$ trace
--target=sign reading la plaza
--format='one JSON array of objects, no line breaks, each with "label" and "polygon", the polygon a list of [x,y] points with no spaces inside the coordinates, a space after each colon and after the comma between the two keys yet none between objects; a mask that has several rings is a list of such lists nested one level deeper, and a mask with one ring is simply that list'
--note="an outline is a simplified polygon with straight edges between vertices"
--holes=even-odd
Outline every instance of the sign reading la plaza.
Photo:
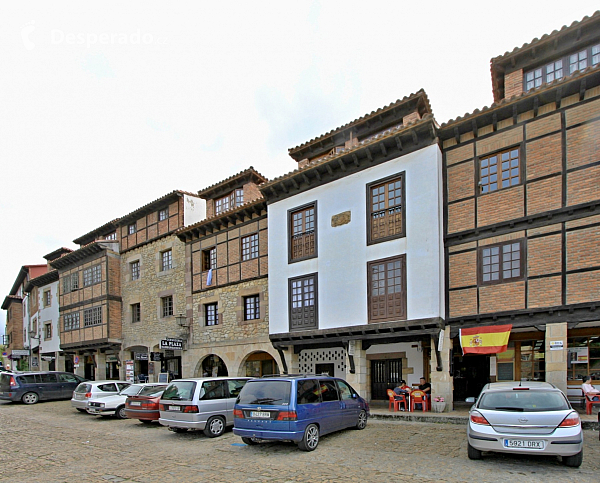
[{"label": "sign reading la plaza", "polygon": [[160,349],[182,350],[183,350],[183,340],[181,339],[167,338],[160,341]]}]

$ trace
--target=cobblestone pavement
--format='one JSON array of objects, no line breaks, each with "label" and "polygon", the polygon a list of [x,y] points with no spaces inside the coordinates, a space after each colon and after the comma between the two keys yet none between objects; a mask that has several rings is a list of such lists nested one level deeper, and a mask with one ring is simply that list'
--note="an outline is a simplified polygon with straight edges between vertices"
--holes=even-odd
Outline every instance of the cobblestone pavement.
[{"label": "cobblestone pavement", "polygon": [[364,431],[348,430],[323,437],[316,452],[300,452],[295,445],[288,443],[269,443],[248,447],[230,431],[220,438],[209,439],[200,432],[174,433],[157,424],[146,425],[134,420],[118,420],[87,415],[75,411],[67,401],[41,403],[34,406],[0,402],[0,482],[153,482],[382,482],[400,479],[423,482],[562,482],[598,482],[600,473],[600,442],[596,431],[585,431],[584,463],[580,469],[567,468],[554,457],[533,458],[487,454],[482,461],[471,461],[467,458],[465,428],[460,425],[371,420]]}]

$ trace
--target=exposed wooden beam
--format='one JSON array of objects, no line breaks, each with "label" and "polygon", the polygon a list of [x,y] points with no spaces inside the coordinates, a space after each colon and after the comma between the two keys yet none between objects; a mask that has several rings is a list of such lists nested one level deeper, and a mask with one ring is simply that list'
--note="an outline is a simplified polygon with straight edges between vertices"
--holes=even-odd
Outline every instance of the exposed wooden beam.
[{"label": "exposed wooden beam", "polygon": [[318,181],[321,181],[322,178],[320,173],[317,168],[316,170],[315,168],[314,172],[316,176]]},{"label": "exposed wooden beam", "polygon": [[418,144],[418,136],[415,130],[413,128],[411,131],[413,142],[415,145]]},{"label": "exposed wooden beam", "polygon": [[373,161],[373,157],[371,152],[369,148],[370,147],[366,147],[365,149],[367,156],[368,160],[371,162]]},{"label": "exposed wooden beam", "polygon": [[399,135],[394,138],[395,139],[397,147],[399,151],[402,151],[402,142]]},{"label": "exposed wooden beam", "polygon": [[387,150],[384,143],[382,142],[378,144],[380,145],[379,146],[383,155],[383,156],[387,156]]},{"label": "exposed wooden beam", "polygon": [[340,167],[344,172],[348,170],[347,169],[344,163],[342,158],[339,158],[338,162]]},{"label": "exposed wooden beam", "polygon": [[299,189],[299,185],[298,184],[294,178],[295,177],[291,177],[290,180],[293,185],[295,189]]},{"label": "exposed wooden beam", "polygon": [[310,184],[311,184],[309,179],[306,175],[305,173],[301,173],[303,174],[301,175],[305,183],[310,186]]},{"label": "exposed wooden beam", "polygon": [[353,161],[355,166],[358,167],[359,167],[360,164],[357,157],[355,153],[353,153],[352,156]]},{"label": "exposed wooden beam", "polygon": [[283,182],[280,182],[279,185],[280,185],[282,189],[286,194],[290,192],[289,191],[288,189]]},{"label": "exposed wooden beam", "polygon": [[328,164],[325,165],[325,166],[330,176],[333,176],[333,171],[330,165]]}]

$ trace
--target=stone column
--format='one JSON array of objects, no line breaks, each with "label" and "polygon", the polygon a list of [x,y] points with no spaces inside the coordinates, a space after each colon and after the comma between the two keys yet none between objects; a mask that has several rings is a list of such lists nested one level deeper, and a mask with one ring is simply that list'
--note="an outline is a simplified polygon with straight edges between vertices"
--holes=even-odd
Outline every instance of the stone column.
[{"label": "stone column", "polygon": [[354,375],[350,372],[351,368],[349,357],[347,354],[346,367],[346,380],[360,395],[368,401],[371,401],[371,394],[370,387],[368,383],[368,366],[366,352],[362,347],[361,341],[350,341],[350,345],[354,342],[353,355],[355,371]]},{"label": "stone column", "polygon": [[[567,394],[567,322],[551,323],[546,325],[545,342],[545,359],[546,381],[553,384]],[[551,350],[550,342],[562,342],[562,349],[558,350]]]},{"label": "stone column", "polygon": [[77,364],[76,365],[74,361],[74,366],[80,366],[78,367],[74,367],[74,373],[82,377],[85,377],[85,358],[86,356],[81,353],[75,353],[77,355],[73,356],[73,361],[75,360],[75,356],[79,357],[79,363]]},{"label": "stone column", "polygon": [[[287,374],[299,374],[299,354],[296,354],[294,350],[294,346],[288,346],[288,350],[283,352],[287,366]],[[284,369],[279,359],[278,364],[282,373]]]},{"label": "stone column", "polygon": [[106,354],[102,353],[98,351],[94,356],[96,361],[95,376],[96,380],[104,380],[107,378],[106,371]]},{"label": "stone column", "polygon": [[62,353],[58,351],[54,353],[55,357],[55,367],[57,371],[65,371],[65,358],[62,354]]},{"label": "stone column", "polygon": [[430,366],[430,375],[431,391],[432,397],[443,396],[446,403],[445,408],[445,412],[453,410],[453,378],[450,374],[450,356],[452,348],[452,341],[450,337],[450,327],[446,327],[444,331],[442,352],[440,353],[441,359],[442,371],[437,370],[438,362],[436,352],[439,340],[438,337],[431,337]]}]

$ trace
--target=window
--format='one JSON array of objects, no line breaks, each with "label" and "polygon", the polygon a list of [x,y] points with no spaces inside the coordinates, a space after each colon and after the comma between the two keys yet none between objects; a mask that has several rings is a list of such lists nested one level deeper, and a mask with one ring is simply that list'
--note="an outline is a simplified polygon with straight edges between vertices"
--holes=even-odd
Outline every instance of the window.
[{"label": "window", "polygon": [[260,312],[259,295],[248,296],[243,298],[244,310],[244,320],[254,320],[260,318]]},{"label": "window", "polygon": [[241,206],[244,202],[244,194],[243,189],[236,189],[235,192],[235,207]]},{"label": "window", "polygon": [[317,291],[317,274],[312,274],[307,276],[290,279],[289,284],[289,312],[290,330],[301,330],[314,328],[318,328]]},{"label": "window", "polygon": [[298,380],[297,385],[297,405],[320,403],[320,391],[318,381],[310,379],[308,380]]},{"label": "window", "polygon": [[369,322],[377,322],[406,319],[406,254],[398,257],[375,261],[368,263],[368,288]]},{"label": "window", "polygon": [[480,267],[479,276],[481,284],[488,284],[501,283],[505,281],[510,281],[524,277],[523,248],[523,241],[517,241],[504,244],[500,244],[488,246],[479,249],[479,259]]},{"label": "window", "polygon": [[405,235],[404,225],[404,175],[396,175],[396,176],[370,184],[368,187],[368,243],[370,244],[401,237]]},{"label": "window", "polygon": [[216,200],[215,205],[215,210],[217,215],[229,210],[230,208],[230,196],[227,196]]},{"label": "window", "polygon": [[44,325],[44,338],[45,340],[49,340],[52,339],[52,324],[50,323],[48,323]]},{"label": "window", "polygon": [[205,316],[206,326],[211,326],[218,325],[219,321],[218,320],[218,303],[212,303],[210,304],[205,304]]},{"label": "window", "polygon": [[68,331],[72,330],[79,329],[80,325],[80,315],[78,311],[73,313],[65,314],[63,318],[64,331]]},{"label": "window", "polygon": [[258,246],[258,234],[253,234],[242,238],[242,260],[247,260],[257,258],[259,249]]},{"label": "window", "polygon": [[290,257],[290,261],[297,261],[317,256],[316,235],[316,203],[312,203],[294,211],[291,211],[289,221],[290,245],[289,249]]},{"label": "window", "polygon": [[136,228],[136,223],[133,223],[128,225],[128,234],[130,235],[136,233],[137,229]]},{"label": "window", "polygon": [[94,308],[84,309],[84,327],[87,327],[99,325],[102,323],[102,307],[92,307]]},{"label": "window", "polygon": [[202,271],[205,271],[216,268],[216,247],[215,247],[202,251]]},{"label": "window", "polygon": [[130,263],[131,280],[138,280],[140,277],[140,261],[138,260]]},{"label": "window", "polygon": [[585,69],[590,65],[594,66],[600,63],[600,43],[577,52],[555,60],[549,63],[526,72],[524,76],[524,87],[526,91],[539,87],[545,83],[549,83],[562,78],[566,75],[565,68],[569,68],[568,75],[572,74],[577,71]]},{"label": "window", "polygon": [[103,238],[106,240],[116,240],[116,232],[111,232],[113,233],[108,234]]},{"label": "window", "polygon": [[44,307],[49,307],[51,304],[51,291],[49,290],[47,290],[43,292],[43,303]]},{"label": "window", "polygon": [[161,271],[166,271],[172,269],[172,250],[167,250],[163,252],[161,252]]},{"label": "window", "polygon": [[583,379],[584,376],[591,375],[596,385],[600,379],[600,337],[596,336],[586,336],[582,337],[568,338],[567,359],[567,380],[574,380]]},{"label": "window", "polygon": [[226,396],[226,387],[227,381],[219,380],[214,381],[208,381],[203,383],[202,386],[199,399],[204,400],[224,399]]},{"label": "window", "polygon": [[545,345],[543,340],[528,340],[526,341],[520,341],[520,368],[521,372],[519,381],[545,381]]},{"label": "window", "polygon": [[161,221],[165,220],[169,217],[169,213],[168,208],[164,208],[166,209],[161,209],[158,214],[158,218],[160,222]]},{"label": "window", "polygon": [[69,292],[77,290],[79,287],[79,280],[78,273],[74,273],[69,275],[64,276],[63,281],[63,293],[69,293]]},{"label": "window", "polygon": [[231,193],[221,198],[215,200],[215,211],[217,215],[240,206],[244,203],[244,194],[243,189],[236,189]]},{"label": "window", "polygon": [[79,289],[79,277],[78,273],[73,273],[72,275],[71,273],[71,278],[70,282],[71,290],[74,291]]},{"label": "window", "polygon": [[513,149],[500,152],[488,157],[480,159],[480,193],[486,193],[495,191],[501,188],[506,188],[520,184],[519,148],[513,148]]},{"label": "window", "polygon": [[141,320],[141,307],[140,303],[134,303],[136,304],[131,304],[131,322],[133,323],[140,322]]},{"label": "window", "polygon": [[168,296],[161,298],[162,312],[162,317],[168,317],[173,315],[173,296],[171,295],[172,296]]},{"label": "window", "polygon": [[101,265],[97,265],[92,267],[92,284],[100,283],[102,278],[102,276]]}]

